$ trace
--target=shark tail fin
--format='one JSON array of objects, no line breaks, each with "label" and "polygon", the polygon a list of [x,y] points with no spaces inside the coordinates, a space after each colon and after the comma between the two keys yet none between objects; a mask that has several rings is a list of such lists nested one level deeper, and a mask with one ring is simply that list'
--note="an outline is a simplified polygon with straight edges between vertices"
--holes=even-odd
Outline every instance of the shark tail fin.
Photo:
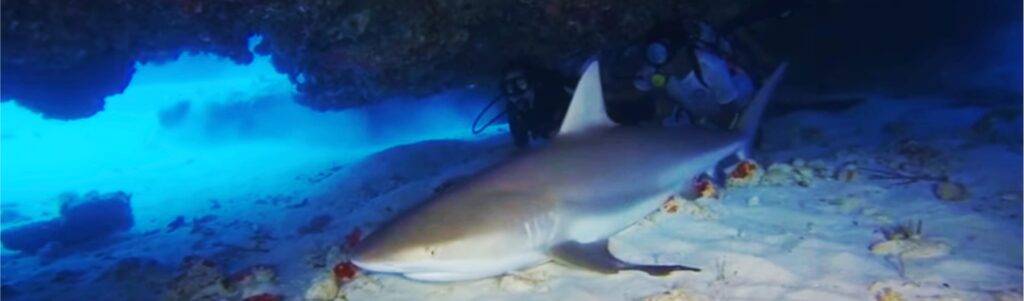
[{"label": "shark tail fin", "polygon": [[739,159],[746,159],[747,153],[757,132],[758,127],[765,108],[776,88],[780,82],[789,64],[785,62],[778,66],[768,79],[763,84],[761,88],[756,94],[741,116],[736,124],[735,129],[741,132],[744,137],[744,145],[738,153]]}]

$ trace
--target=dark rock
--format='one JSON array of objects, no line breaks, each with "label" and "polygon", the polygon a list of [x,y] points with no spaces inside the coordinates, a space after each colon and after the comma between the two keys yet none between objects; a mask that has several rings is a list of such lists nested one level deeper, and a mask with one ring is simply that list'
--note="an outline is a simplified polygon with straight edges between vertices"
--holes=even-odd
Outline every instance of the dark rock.
[{"label": "dark rock", "polygon": [[97,280],[99,280],[111,283],[122,293],[122,296],[132,296],[136,299],[141,300],[162,300],[161,295],[174,276],[174,268],[163,264],[160,262],[150,258],[128,257],[119,260],[112,266],[103,271]]},{"label": "dark rock", "polygon": [[[704,19],[738,36],[761,57],[789,57],[794,61],[788,83],[823,92],[884,86],[945,89],[945,78],[962,79],[963,72],[948,68],[950,64],[968,70],[976,69],[977,60],[966,60],[964,53],[1000,26],[1019,28],[1020,1],[956,1],[766,1],[660,0],[638,1],[592,0],[573,1],[361,0],[337,1],[243,0],[94,0],[6,1],[2,11],[2,97],[53,118],[83,118],[103,109],[105,96],[120,92],[131,76],[136,62],[166,62],[186,52],[211,53],[245,64],[254,60],[246,42],[255,34],[263,37],[254,52],[269,55],[277,71],[287,74],[300,92],[298,102],[318,110],[337,110],[376,102],[390,97],[423,95],[495,79],[502,65],[515,57],[537,57],[540,64],[571,72],[592,54],[643,42],[656,24]],[[960,63],[936,62],[936,48],[951,49],[941,53]],[[1014,72],[1006,79],[1016,87],[1021,73]],[[1020,42],[998,46],[1014,47],[1008,52],[1020,53]],[[1010,65],[1020,65],[1020,56],[1014,56]]]},{"label": "dark rock", "polygon": [[0,207],[0,223],[4,224],[15,223],[23,221],[29,218],[18,211],[18,210],[13,207],[3,206],[5,207]]},{"label": "dark rock", "polygon": [[0,240],[6,248],[30,253],[34,253],[46,247],[48,254],[57,254],[61,249],[92,241],[98,240],[129,229],[134,225],[134,220],[130,206],[130,196],[123,192],[100,194],[96,192],[90,192],[80,197],[73,194],[61,195],[62,203],[60,211],[61,216],[52,220],[32,223],[17,227],[7,229],[0,233]]},{"label": "dark rock", "polygon": [[128,230],[135,224],[130,205],[130,196],[123,192],[100,194],[94,191],[88,193],[83,197],[78,197],[74,195],[66,195],[60,211],[64,230],[58,233],[57,240],[67,246],[107,236],[113,233]]},{"label": "dark rock", "polygon": [[[107,0],[89,1],[56,0],[52,1],[17,1],[4,4],[2,45],[4,99],[14,99],[29,108],[55,118],[82,118],[102,110],[105,96],[120,92],[131,76],[135,62],[167,62],[186,52],[213,53],[240,63],[252,62],[253,53],[248,50],[247,39],[256,33],[263,37],[255,52],[270,55],[277,71],[288,74],[300,92],[299,102],[319,110],[335,110],[371,103],[388,96],[421,95],[474,82],[481,75],[493,75],[508,58],[526,55],[542,57],[547,65],[585,57],[608,45],[638,39],[659,20],[679,19],[684,12],[704,5],[670,0],[654,0],[635,3],[605,0],[579,1],[467,1],[463,0],[309,1],[263,0],[246,1],[169,0],[147,1]],[[691,2],[715,3],[704,0]]]},{"label": "dark rock", "polygon": [[5,62],[0,69],[0,85],[4,86],[0,94],[0,100],[5,101],[13,100],[19,104],[31,110],[42,113],[44,117],[58,119],[76,119],[91,116],[104,109],[104,99],[108,96],[121,93],[127,86],[135,71],[135,62],[127,57],[119,55],[100,55],[102,56],[85,58],[79,64],[64,68],[42,65],[21,66]]},{"label": "dark rock", "polygon": [[58,232],[63,230],[59,219],[32,223],[8,229],[0,233],[0,240],[6,249],[16,250],[30,253],[34,253],[52,241]]},{"label": "dark rock", "polygon": [[181,273],[172,280],[169,286],[166,299],[175,300],[223,300],[227,292],[225,277],[220,267],[212,261],[204,258],[193,256],[185,257],[180,267]]}]

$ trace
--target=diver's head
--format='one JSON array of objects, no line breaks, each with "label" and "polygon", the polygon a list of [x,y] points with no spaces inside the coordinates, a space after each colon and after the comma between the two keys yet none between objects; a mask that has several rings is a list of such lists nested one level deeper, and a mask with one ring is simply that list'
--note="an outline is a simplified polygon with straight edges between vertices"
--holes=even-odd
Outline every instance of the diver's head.
[{"label": "diver's head", "polygon": [[535,97],[534,88],[529,78],[528,78],[526,70],[521,68],[513,68],[506,71],[502,84],[502,92],[506,99],[516,107],[522,110],[528,108],[532,103]]},{"label": "diver's head", "polygon": [[651,65],[658,66],[664,65],[668,61],[669,55],[669,50],[667,44],[663,41],[655,41],[648,44],[646,48],[645,55],[647,60]]}]

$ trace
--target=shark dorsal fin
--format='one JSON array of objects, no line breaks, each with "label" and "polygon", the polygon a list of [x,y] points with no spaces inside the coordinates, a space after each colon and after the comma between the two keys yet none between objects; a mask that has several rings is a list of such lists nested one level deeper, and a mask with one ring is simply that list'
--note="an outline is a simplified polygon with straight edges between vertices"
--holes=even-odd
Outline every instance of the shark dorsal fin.
[{"label": "shark dorsal fin", "polygon": [[559,136],[568,135],[576,133],[584,132],[595,129],[612,127],[616,124],[610,120],[606,113],[601,84],[600,74],[600,70],[598,62],[594,60],[586,69],[577,85],[572,99],[564,119],[558,133]]}]

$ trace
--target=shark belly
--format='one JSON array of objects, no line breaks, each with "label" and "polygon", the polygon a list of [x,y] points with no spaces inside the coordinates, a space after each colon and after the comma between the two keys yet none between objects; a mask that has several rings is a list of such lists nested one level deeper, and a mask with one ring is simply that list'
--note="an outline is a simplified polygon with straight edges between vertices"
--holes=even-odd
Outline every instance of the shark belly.
[{"label": "shark belly", "polygon": [[523,269],[538,265],[549,260],[545,253],[538,250],[534,252],[524,252],[516,254],[507,254],[484,259],[444,260],[408,263],[389,263],[367,262],[356,259],[352,262],[363,269],[377,272],[398,274],[411,279],[423,281],[461,281],[478,279],[501,275],[509,272]]},{"label": "shark belly", "polygon": [[[482,216],[473,220],[488,221],[482,224],[465,225],[460,223],[465,221],[454,216],[437,221],[441,227],[464,229],[471,232],[459,237],[417,246],[408,246],[405,250],[395,252],[395,255],[383,258],[375,258],[371,256],[358,256],[352,260],[354,264],[365,270],[387,273],[398,274],[410,279],[434,282],[471,280],[497,276],[538,265],[548,261],[547,251],[557,219],[549,210],[532,214],[530,209],[517,209],[496,205],[503,203],[497,201],[486,205],[479,204],[483,209],[472,214]],[[410,224],[410,228],[423,228],[429,225],[416,223]],[[397,253],[416,254],[413,256],[403,256]],[[450,208],[441,208],[441,210],[451,212]],[[468,216],[458,215],[464,218]]]},{"label": "shark belly", "polygon": [[443,262],[425,265],[420,269],[402,273],[407,278],[424,281],[458,281],[478,279],[501,275],[514,271],[520,270],[541,264],[549,260],[543,252],[531,252],[481,260],[466,260]]}]

